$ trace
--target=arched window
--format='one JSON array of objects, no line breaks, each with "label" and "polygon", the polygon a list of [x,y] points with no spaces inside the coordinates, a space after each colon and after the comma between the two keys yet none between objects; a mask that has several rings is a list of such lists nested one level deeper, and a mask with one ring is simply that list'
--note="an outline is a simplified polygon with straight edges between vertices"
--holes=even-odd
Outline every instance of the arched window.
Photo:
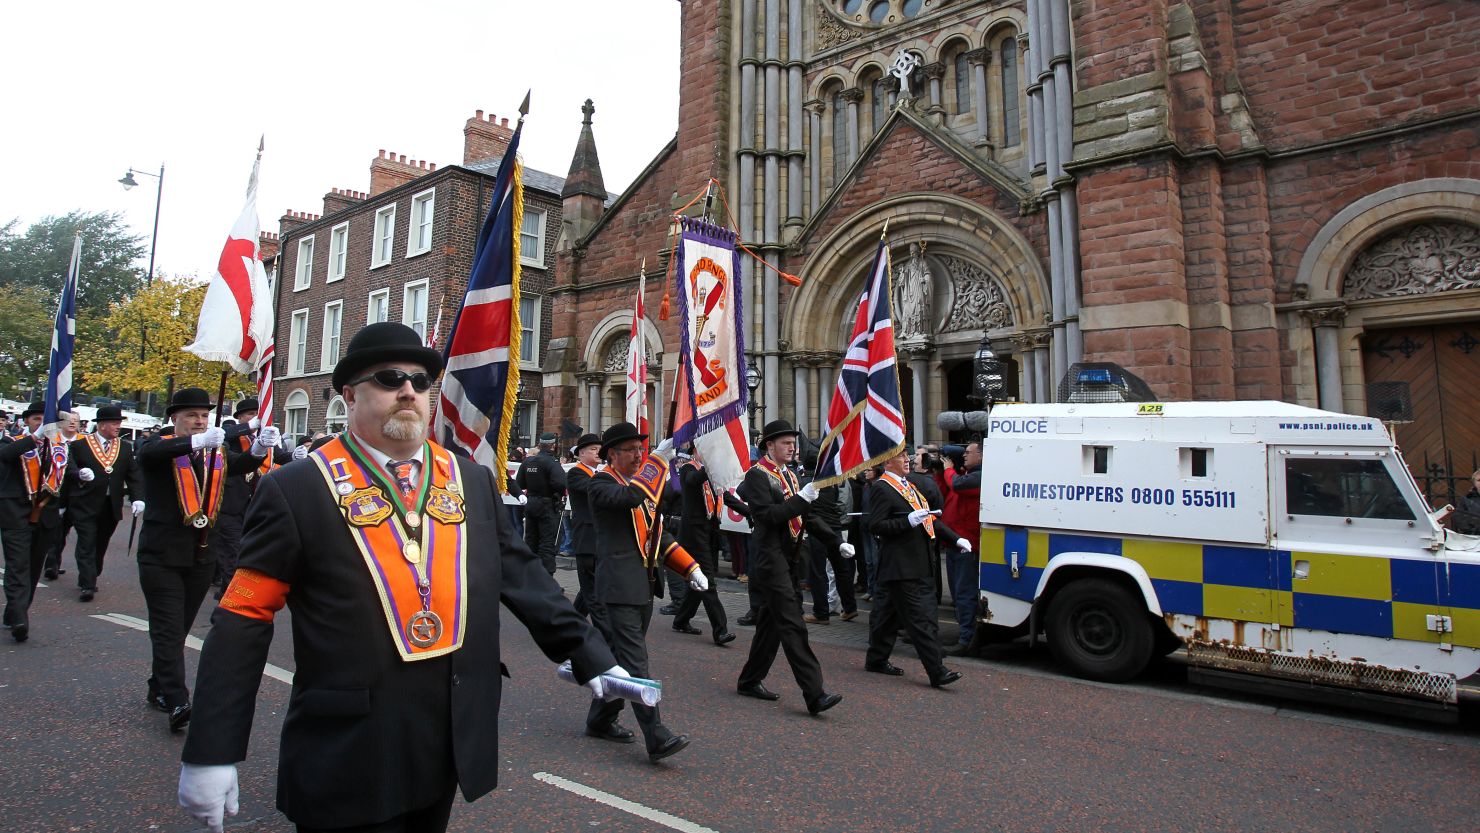
[{"label": "arched window", "polygon": [[971,77],[972,71],[964,48],[956,53],[952,62],[953,81],[956,107],[954,111],[958,114],[970,113],[972,109]]},{"label": "arched window", "polygon": [[284,433],[291,437],[298,438],[308,433],[308,424],[309,397],[301,388],[291,392],[285,400],[285,414]]},{"label": "arched window", "polygon": [[841,88],[834,90],[830,98],[830,106],[832,111],[831,128],[831,145],[833,164],[833,184],[835,188],[848,167],[847,137],[847,118],[846,105]]},{"label": "arched window", "polygon": [[1001,78],[1003,94],[1003,147],[1014,147],[1020,144],[1020,94],[1018,81],[1017,43],[1015,37],[1008,36],[1002,40],[1000,47]]},{"label": "arched window", "polygon": [[328,406],[326,416],[326,433],[338,433],[344,431],[347,426],[347,406],[341,396],[335,396]]},{"label": "arched window", "polygon": [[873,80],[869,87],[870,102],[872,123],[871,127],[873,133],[877,133],[883,127],[888,111],[888,89],[885,78],[881,76]]}]

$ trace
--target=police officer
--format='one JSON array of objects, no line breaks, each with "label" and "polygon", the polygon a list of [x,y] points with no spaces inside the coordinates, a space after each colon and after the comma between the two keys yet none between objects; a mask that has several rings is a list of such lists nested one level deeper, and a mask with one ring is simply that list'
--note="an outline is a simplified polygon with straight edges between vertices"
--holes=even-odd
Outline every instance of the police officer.
[{"label": "police officer", "polygon": [[116,406],[105,406],[98,409],[95,421],[96,431],[71,442],[71,454],[78,468],[93,471],[95,479],[76,488],[70,497],[68,515],[76,532],[75,558],[79,568],[78,583],[81,602],[92,602],[97,590],[97,579],[103,568],[105,553],[110,539],[123,515],[125,491],[129,495],[132,514],[137,517],[145,510],[142,475],[129,440],[121,438],[122,410]]},{"label": "police officer", "polygon": [[566,473],[554,454],[556,434],[546,433],[540,436],[539,453],[522,461],[515,479],[517,485],[528,499],[524,507],[524,536],[526,545],[538,555],[547,572],[553,575],[556,570],[556,541],[560,520],[560,504],[563,500],[567,486]]}]

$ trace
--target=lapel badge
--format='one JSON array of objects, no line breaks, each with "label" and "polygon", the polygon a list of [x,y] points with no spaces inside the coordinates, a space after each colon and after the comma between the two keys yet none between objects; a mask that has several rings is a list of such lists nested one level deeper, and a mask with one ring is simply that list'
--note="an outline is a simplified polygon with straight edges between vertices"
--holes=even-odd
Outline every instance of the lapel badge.
[{"label": "lapel badge", "polygon": [[378,526],[394,513],[394,509],[377,488],[365,488],[351,491],[339,500],[347,520],[351,525],[359,527]]},{"label": "lapel badge", "polygon": [[449,489],[442,489],[434,487],[429,491],[424,508],[426,514],[444,524],[461,524],[465,519],[463,500]]}]

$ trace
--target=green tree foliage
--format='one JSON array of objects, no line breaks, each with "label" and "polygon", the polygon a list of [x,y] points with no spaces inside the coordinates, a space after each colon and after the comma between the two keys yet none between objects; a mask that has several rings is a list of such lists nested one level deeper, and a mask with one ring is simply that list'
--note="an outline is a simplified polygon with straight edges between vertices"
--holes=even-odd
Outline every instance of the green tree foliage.
[{"label": "green tree foliage", "polygon": [[41,300],[54,311],[71,257],[74,235],[80,231],[83,236],[81,274],[77,296],[80,319],[89,311],[102,317],[112,304],[128,298],[145,283],[145,273],[137,264],[148,254],[144,238],[132,234],[123,221],[121,214],[109,212],[89,213],[78,210],[61,217],[46,217],[19,233],[17,220],[13,220],[0,228],[0,288],[33,288],[45,293]]},{"label": "green tree foliage", "polygon": [[[33,287],[23,286],[0,286],[0,390],[8,397],[25,398],[39,377],[43,385],[48,371],[49,355],[55,309],[45,293]],[[24,390],[17,390],[17,385],[23,386]]]}]

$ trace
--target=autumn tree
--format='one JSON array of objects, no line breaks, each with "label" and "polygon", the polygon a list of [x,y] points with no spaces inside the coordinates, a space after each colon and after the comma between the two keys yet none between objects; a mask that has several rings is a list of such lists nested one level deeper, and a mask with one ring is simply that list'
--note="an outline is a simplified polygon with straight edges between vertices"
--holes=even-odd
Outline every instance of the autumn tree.
[{"label": "autumn tree", "polygon": [[13,220],[0,228],[0,287],[34,289],[42,293],[41,302],[54,311],[70,262],[75,234],[82,234],[80,275],[77,296],[80,318],[84,310],[102,316],[111,305],[127,298],[146,283],[144,271],[137,265],[147,252],[143,237],[132,234],[119,213],[74,211],[62,217],[46,217],[28,227],[23,233],[18,231],[18,221]]}]

